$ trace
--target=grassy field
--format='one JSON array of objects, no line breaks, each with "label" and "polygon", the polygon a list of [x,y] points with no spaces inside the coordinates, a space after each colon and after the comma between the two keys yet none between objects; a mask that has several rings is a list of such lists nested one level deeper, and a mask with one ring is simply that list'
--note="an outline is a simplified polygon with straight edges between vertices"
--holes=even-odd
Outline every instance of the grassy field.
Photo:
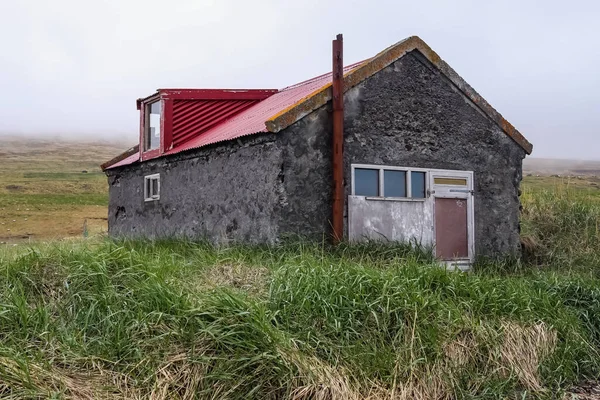
[{"label": "grassy field", "polygon": [[0,150],[0,243],[13,243],[57,239],[83,235],[84,224],[91,235],[107,231],[107,185],[105,175],[100,171],[99,164],[119,154],[126,146],[115,144],[69,141],[33,139],[26,139],[15,137],[2,137],[2,146]]},{"label": "grassy field", "polygon": [[[514,261],[478,265],[473,273],[451,273],[437,267],[428,256],[402,246],[386,247],[372,245],[332,249],[322,245],[295,243],[273,247],[216,247],[199,243],[169,242],[117,242],[94,240],[11,249],[0,257],[0,398],[123,398],[340,399],[565,398],[581,380],[598,378],[600,367],[600,291],[599,264],[564,267],[559,264],[524,265]],[[587,260],[598,260],[598,238],[595,255]]]},{"label": "grassy field", "polygon": [[[287,243],[276,246],[242,246],[216,247],[204,243],[113,241],[95,233],[107,229],[103,219],[95,226],[89,221],[106,217],[106,181],[95,165],[125,149],[99,145],[57,149],[57,143],[21,146],[17,144],[0,156],[0,220],[11,228],[0,249],[0,399],[72,398],[77,399],[283,399],[455,399],[599,398],[581,393],[581,383],[600,378],[600,193],[595,178],[526,177],[523,186],[522,233],[525,245],[524,260],[479,261],[471,273],[453,273],[440,269],[430,256],[405,246],[368,245],[332,248],[324,244]],[[82,239],[82,225],[86,218],[93,231],[88,239]],[[20,239],[21,232],[32,233],[31,239]],[[69,236],[77,239],[56,241]]]}]

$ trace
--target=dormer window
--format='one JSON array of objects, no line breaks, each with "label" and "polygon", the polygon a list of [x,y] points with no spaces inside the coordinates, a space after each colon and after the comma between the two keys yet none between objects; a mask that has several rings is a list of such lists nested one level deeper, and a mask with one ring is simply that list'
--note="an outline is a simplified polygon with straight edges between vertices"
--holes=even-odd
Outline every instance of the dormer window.
[{"label": "dormer window", "polygon": [[162,108],[160,100],[151,103],[146,105],[145,142],[145,150],[154,150],[160,148],[161,132],[161,114]]},{"label": "dormer window", "polygon": [[139,160],[146,161],[176,151],[187,143],[209,131],[216,126],[232,118],[261,101],[278,92],[277,90],[267,89],[224,90],[216,89],[159,89],[156,93],[144,98],[137,99],[136,106],[140,113],[140,133]]}]

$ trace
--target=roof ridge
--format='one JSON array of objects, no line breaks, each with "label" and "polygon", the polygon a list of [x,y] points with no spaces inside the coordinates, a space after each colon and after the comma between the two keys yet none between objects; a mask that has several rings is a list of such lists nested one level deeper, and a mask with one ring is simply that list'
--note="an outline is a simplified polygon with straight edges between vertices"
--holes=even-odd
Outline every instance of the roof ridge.
[{"label": "roof ridge", "polygon": [[[327,76],[332,74],[331,70],[330,72],[325,73],[314,77],[280,89],[280,92],[296,88],[310,83],[315,82]],[[344,71],[346,72],[357,67],[363,63],[368,61],[371,59],[370,58],[351,64],[350,64],[344,67]]]},{"label": "roof ridge", "polygon": [[[273,89],[197,89],[219,91],[235,90],[266,91],[273,90],[272,94],[256,102],[240,112],[228,117],[220,123],[211,127],[200,135],[190,138],[179,146],[165,151],[164,155],[169,155],[188,150],[261,132],[279,132],[331,100],[331,71],[277,90]],[[422,40],[416,36],[411,36],[385,49],[373,57],[344,67],[344,91],[348,90],[390,65],[411,51],[417,50],[481,111],[530,155],[533,147],[531,143],[466,82]],[[122,166],[138,161],[140,153],[135,147],[102,165],[103,169]],[[187,89],[170,89],[184,91]],[[156,93],[147,98],[159,95]]]},{"label": "roof ridge", "polygon": [[[481,110],[510,137],[525,150],[527,154],[531,154],[533,146],[519,131],[498,112],[461,77],[434,51],[421,39],[417,36],[411,36],[389,47],[355,68],[344,74],[344,93],[371,76],[380,71],[413,50],[417,50],[443,74],[470,100]],[[269,131],[274,133],[279,132],[328,102],[332,97],[330,88],[332,83],[327,83],[307,96],[268,119],[265,123]]]}]

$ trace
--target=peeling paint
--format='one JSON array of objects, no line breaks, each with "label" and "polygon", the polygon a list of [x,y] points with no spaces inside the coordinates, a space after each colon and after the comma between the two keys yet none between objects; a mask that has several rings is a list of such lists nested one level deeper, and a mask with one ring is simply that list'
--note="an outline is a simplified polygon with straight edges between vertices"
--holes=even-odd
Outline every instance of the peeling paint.
[{"label": "peeling paint", "polygon": [[426,246],[433,246],[433,208],[431,198],[423,201],[367,200],[361,196],[349,196],[348,201],[349,218],[348,223],[348,237],[350,241],[360,241],[365,239],[376,240],[411,242]]}]

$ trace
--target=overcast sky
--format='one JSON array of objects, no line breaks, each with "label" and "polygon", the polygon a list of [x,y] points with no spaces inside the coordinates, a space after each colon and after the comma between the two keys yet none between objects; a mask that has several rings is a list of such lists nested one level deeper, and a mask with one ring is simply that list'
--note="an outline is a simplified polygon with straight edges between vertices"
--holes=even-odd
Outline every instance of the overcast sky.
[{"label": "overcast sky", "polygon": [[155,0],[52,0],[0,0],[0,132],[23,134],[61,134],[136,140],[139,120],[134,99],[151,94],[156,88],[280,88],[328,71],[331,67],[331,41],[337,33],[344,33],[344,55],[346,64],[367,58],[411,34],[420,36],[493,106],[534,144],[534,157],[600,159],[600,1],[552,0],[400,1],[255,0],[251,1]]}]

